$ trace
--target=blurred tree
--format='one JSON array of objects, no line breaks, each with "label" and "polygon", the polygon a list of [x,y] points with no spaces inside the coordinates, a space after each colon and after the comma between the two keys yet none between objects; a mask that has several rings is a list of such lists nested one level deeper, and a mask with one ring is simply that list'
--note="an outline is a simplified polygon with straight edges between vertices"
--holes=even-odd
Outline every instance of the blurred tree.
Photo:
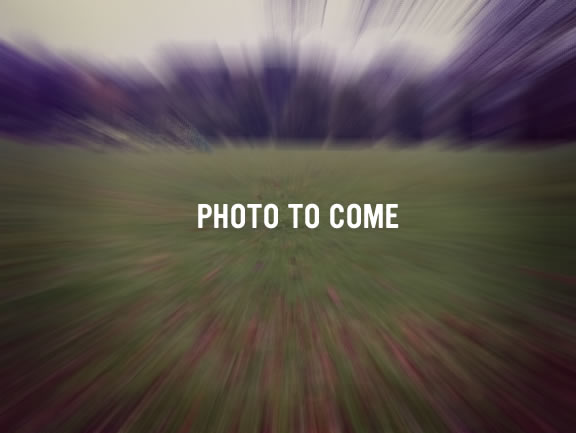
[{"label": "blurred tree", "polygon": [[423,125],[424,119],[422,103],[419,96],[419,87],[414,83],[406,83],[399,90],[395,97],[394,110],[395,110],[394,129],[394,133],[399,140],[406,143],[423,141],[424,136]]},{"label": "blurred tree", "polygon": [[373,138],[373,133],[375,129],[375,123],[377,116],[372,106],[371,102],[361,91],[357,83],[351,83],[344,86],[335,99],[330,120],[331,138],[335,140],[368,140]]},{"label": "blurred tree", "polygon": [[327,137],[329,128],[328,121],[331,99],[331,89],[329,81],[322,73],[315,71],[301,75],[296,82],[290,95],[279,130],[279,137],[285,139],[310,140],[322,140]]},{"label": "blurred tree", "polygon": [[575,56],[538,78],[522,98],[524,106],[524,139],[530,141],[572,141],[576,139],[576,91],[574,85],[574,77],[576,77],[576,56]]}]

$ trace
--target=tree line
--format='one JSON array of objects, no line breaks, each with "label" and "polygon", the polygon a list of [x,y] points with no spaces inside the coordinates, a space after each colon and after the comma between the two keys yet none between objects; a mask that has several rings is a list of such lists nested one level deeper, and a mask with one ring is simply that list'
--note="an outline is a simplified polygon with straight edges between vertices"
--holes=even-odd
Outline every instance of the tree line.
[{"label": "tree line", "polygon": [[310,66],[299,61],[296,51],[287,57],[267,51],[258,64],[243,68],[229,66],[215,48],[210,62],[182,53],[179,59],[167,60],[163,77],[102,68],[53,56],[34,56],[6,43],[0,43],[0,134],[42,142],[62,142],[81,143],[91,140],[120,146],[127,137],[153,142],[189,146],[187,130],[192,127],[209,140],[274,140],[287,143],[301,142],[359,146],[388,137],[401,145],[413,145],[431,139],[447,138],[460,145],[497,142],[507,146],[545,145],[576,140],[576,53],[569,48],[576,44],[576,7],[568,2],[522,1],[500,2],[481,24],[456,56],[441,68],[427,74],[416,74],[400,60],[388,57],[375,62],[352,78],[338,78],[329,62]]}]

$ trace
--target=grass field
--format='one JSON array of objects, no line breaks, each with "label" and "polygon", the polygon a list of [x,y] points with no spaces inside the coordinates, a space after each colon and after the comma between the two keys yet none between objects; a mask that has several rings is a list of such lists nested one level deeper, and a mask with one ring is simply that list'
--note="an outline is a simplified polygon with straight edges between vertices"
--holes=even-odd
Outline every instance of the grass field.
[{"label": "grass field", "polygon": [[[295,151],[265,150],[218,151],[210,155],[172,152],[128,153],[93,153],[80,150],[3,145],[0,151],[0,432],[13,433],[224,433],[422,433],[569,432],[575,417],[569,402],[575,395],[576,331],[574,293],[576,282],[576,152],[571,148],[530,154],[471,151],[456,153],[437,150]],[[196,203],[276,203],[282,212],[288,203],[317,203],[322,211],[320,228],[292,230],[288,213],[282,214],[279,229],[196,229]],[[398,203],[398,230],[332,229],[326,217],[331,203]]]}]

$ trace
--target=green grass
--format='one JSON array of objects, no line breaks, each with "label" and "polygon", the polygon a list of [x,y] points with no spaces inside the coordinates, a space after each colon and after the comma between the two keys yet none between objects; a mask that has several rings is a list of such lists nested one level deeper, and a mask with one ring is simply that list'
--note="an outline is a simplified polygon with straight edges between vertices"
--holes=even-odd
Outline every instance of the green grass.
[{"label": "green grass", "polygon": [[[173,152],[129,153],[91,153],[80,150],[3,145],[0,151],[0,327],[0,364],[5,366],[0,388],[0,431],[56,433],[80,432],[277,433],[419,432],[504,431],[532,433],[521,420],[549,422],[545,408],[535,407],[523,384],[533,381],[542,351],[567,364],[575,355],[573,347],[557,343],[575,341],[571,290],[575,273],[576,153],[569,149],[527,154],[472,151],[456,153],[437,150],[295,151],[265,150],[218,151],[210,155]],[[196,229],[197,203],[277,203],[284,223],[278,229]],[[331,229],[327,211],[332,203],[398,203],[398,230]],[[287,203],[317,203],[322,213],[319,229],[291,229]]]}]

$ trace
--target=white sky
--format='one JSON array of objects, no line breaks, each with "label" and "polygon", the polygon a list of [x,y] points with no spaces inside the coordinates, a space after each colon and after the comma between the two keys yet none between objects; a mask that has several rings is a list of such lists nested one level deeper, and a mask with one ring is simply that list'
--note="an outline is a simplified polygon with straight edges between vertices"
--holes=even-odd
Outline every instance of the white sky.
[{"label": "white sky", "polygon": [[[270,35],[271,21],[263,0],[0,0],[0,38],[13,40],[21,35],[33,36],[52,49],[59,51],[76,51],[115,59],[120,57],[137,58],[146,62],[151,59],[159,45],[172,42],[216,42],[225,46],[249,45],[253,46]],[[415,47],[432,59],[441,60],[450,54],[461,38],[453,23],[462,12],[482,5],[480,0],[423,0],[423,6],[415,8],[402,22],[401,26],[382,24],[374,30],[366,33],[358,43],[353,44],[350,22],[356,0],[329,0],[323,29],[308,36],[305,40],[331,46],[340,52],[353,50],[355,56],[366,58],[383,48],[394,47],[399,42]],[[409,2],[397,0],[400,12]],[[432,11],[430,5],[438,7]]]}]

